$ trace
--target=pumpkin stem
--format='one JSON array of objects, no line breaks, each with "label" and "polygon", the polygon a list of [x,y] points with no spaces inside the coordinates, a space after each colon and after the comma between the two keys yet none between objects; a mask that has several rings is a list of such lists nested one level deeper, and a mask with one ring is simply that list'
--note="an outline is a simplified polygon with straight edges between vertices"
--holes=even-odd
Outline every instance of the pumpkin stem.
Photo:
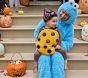
[{"label": "pumpkin stem", "polygon": [[5,4],[5,7],[7,7],[7,4]]}]

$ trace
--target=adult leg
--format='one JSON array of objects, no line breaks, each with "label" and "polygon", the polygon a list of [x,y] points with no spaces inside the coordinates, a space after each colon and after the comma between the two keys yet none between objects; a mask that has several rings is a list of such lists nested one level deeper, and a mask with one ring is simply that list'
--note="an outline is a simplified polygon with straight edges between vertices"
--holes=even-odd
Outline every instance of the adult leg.
[{"label": "adult leg", "polygon": [[51,61],[52,59],[51,63],[52,61],[52,75],[53,77],[51,78],[65,78],[64,75],[64,59],[62,55],[60,54],[62,53],[56,52],[52,55]]},{"label": "adult leg", "polygon": [[39,57],[38,64],[38,75],[39,77],[37,78],[52,78],[51,71],[51,61],[50,56],[42,55]]}]

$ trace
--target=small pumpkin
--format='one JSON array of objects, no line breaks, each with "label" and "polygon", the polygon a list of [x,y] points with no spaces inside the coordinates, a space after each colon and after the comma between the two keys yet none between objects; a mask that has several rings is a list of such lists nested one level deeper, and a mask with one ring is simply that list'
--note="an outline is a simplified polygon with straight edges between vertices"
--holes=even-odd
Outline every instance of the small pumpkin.
[{"label": "small pumpkin", "polygon": [[12,15],[12,11],[11,8],[9,8],[5,3],[5,6],[3,10],[4,15]]},{"label": "small pumpkin", "polygon": [[0,45],[0,56],[1,56],[5,54],[5,49],[3,44],[1,42]]},{"label": "small pumpkin", "polygon": [[7,16],[5,15],[1,17],[0,22],[0,26],[4,28],[11,27],[12,25],[12,20],[10,16]]},{"label": "small pumpkin", "polygon": [[81,35],[83,40],[88,41],[88,25],[86,25],[82,28],[82,32]]},{"label": "small pumpkin", "polygon": [[83,21],[78,24],[78,25],[83,27],[84,26],[88,24],[86,21]]},{"label": "small pumpkin", "polygon": [[79,8],[82,9],[82,13],[87,14],[88,12],[88,0],[79,0]]},{"label": "small pumpkin", "polygon": [[21,5],[25,6],[29,6],[29,4],[30,0],[19,0]]},{"label": "small pumpkin", "polygon": [[[7,73],[8,75],[13,77],[22,76],[26,73],[26,65],[24,61],[23,60],[22,56],[21,55],[22,60],[20,60],[16,61],[12,60],[12,57],[11,60],[7,67]],[[15,55],[11,56],[13,57]]]}]

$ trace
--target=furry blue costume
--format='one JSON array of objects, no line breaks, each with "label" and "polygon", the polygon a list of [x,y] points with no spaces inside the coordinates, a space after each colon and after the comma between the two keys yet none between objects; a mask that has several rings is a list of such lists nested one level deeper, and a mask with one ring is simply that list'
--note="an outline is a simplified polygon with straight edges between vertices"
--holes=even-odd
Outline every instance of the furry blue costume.
[{"label": "furry blue costume", "polygon": [[[64,48],[65,51],[68,52],[69,52],[69,51],[73,46],[74,31],[74,27],[73,23],[75,20],[77,16],[78,12],[76,7],[74,6],[77,4],[73,3],[73,4],[69,2],[67,2],[63,4],[59,7],[58,12],[58,19],[57,26],[59,31],[60,29],[61,39],[61,47]],[[65,78],[64,71],[64,59],[62,55],[58,52],[55,52],[54,54],[50,56],[42,55],[40,57],[38,61],[38,70],[39,78]],[[44,25],[45,27],[45,23],[44,20],[41,20],[34,32],[34,37],[37,41],[38,34],[40,30]],[[65,10],[69,15],[69,19],[64,21],[60,20],[60,14],[61,10]]]}]

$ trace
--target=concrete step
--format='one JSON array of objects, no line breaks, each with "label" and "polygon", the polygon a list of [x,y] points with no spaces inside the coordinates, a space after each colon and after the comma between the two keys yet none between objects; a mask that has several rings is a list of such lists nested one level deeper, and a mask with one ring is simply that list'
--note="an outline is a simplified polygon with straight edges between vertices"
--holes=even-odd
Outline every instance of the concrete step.
[{"label": "concrete step", "polygon": [[[66,72],[65,70],[66,75],[65,78],[85,78],[83,77],[88,78],[88,70],[67,70]],[[25,75],[21,77],[14,77],[17,78],[38,78],[37,75],[37,73],[33,73],[33,71],[31,70],[27,70]],[[7,75],[6,76],[2,73],[0,73],[0,78],[13,78]]]},{"label": "concrete step", "polygon": [[[35,44],[35,42],[34,38],[2,38],[2,39],[1,43],[6,44]],[[88,44],[88,42],[86,41],[84,41],[80,39],[74,38],[74,44]]]},{"label": "concrete step", "polygon": [[[12,27],[8,28],[0,28],[0,32],[2,29],[3,31],[12,30],[33,30],[38,26],[36,25],[12,25]],[[83,28],[81,26],[75,25],[74,30],[81,30]]]},{"label": "concrete step", "polygon": [[[65,71],[66,75],[65,73],[65,78],[87,78],[87,76],[88,70],[69,70]],[[37,74],[35,74],[35,78],[38,78]]]},{"label": "concrete step", "polygon": [[[53,10],[57,12],[57,10],[58,6],[31,6],[29,7],[25,7],[21,8],[24,10],[24,15],[18,15],[16,12],[16,10],[19,8],[13,8],[14,10],[13,16],[12,17],[14,26],[15,25],[37,25],[42,18],[43,16],[43,11],[45,7],[46,7]],[[77,25],[82,21],[87,21],[88,23],[88,14],[79,14],[75,23]],[[35,9],[35,7],[36,7],[36,8]],[[0,15],[0,17],[1,17],[1,16]]]},{"label": "concrete step", "polygon": [[75,22],[76,26],[77,25],[81,22],[84,21],[88,22],[88,14],[79,14]]},{"label": "concrete step", "polygon": [[[1,61],[6,61],[11,60],[11,57],[14,55],[13,59],[13,60],[17,60],[18,59],[22,60],[23,57],[23,60],[30,61],[34,61],[34,53],[21,53],[20,54],[18,53],[15,54],[15,56],[14,53],[6,53],[5,55],[0,57],[0,61],[3,60]],[[68,60],[72,61],[76,60],[75,61],[77,60],[78,61],[87,61],[88,60],[88,56],[84,56],[87,54],[85,53],[67,53],[68,59]],[[22,58],[21,59],[20,55],[21,54]]]},{"label": "concrete step", "polygon": [[27,70],[25,75],[21,77],[11,77],[7,75],[3,74],[5,73],[0,73],[0,78],[35,78],[34,74],[32,70]]},{"label": "concrete step", "polygon": [[35,26],[31,25],[13,25],[12,27],[8,28],[0,28],[0,31],[2,38],[33,38],[33,35]]},{"label": "concrete step", "polygon": [[[6,52],[10,52],[8,53],[19,51],[17,52],[22,52],[23,54],[23,52],[27,53],[31,53],[35,52],[36,46],[35,47],[35,42],[34,38],[2,38],[3,41],[0,42],[3,43],[5,46]],[[82,52],[80,53],[85,52],[85,54],[88,50],[88,42],[84,41],[80,39],[74,38],[74,46],[71,50],[70,52],[74,53],[72,52],[79,53]]]},{"label": "concrete step", "polygon": [[[2,38],[33,38],[34,31],[37,25],[13,25],[12,27],[8,28],[0,28],[0,32],[2,36]],[[82,27],[78,26],[75,26],[74,29],[75,33],[74,31],[74,36],[77,38],[81,38],[81,33]]]},{"label": "concrete step", "polygon": [[29,5],[35,5],[33,6],[38,5],[54,5],[52,6],[57,5],[58,6],[62,3],[59,1],[34,1],[29,3],[31,4]]},{"label": "concrete step", "polygon": [[[26,14],[24,15],[13,15],[12,17],[14,26],[15,25],[37,25],[39,23],[43,16],[41,14],[37,15],[34,15]],[[75,25],[77,25],[82,21],[87,21],[88,23],[88,16],[83,15],[85,16],[83,17],[79,15],[78,16],[75,22]],[[22,22],[21,23],[21,21],[22,21]]]},{"label": "concrete step", "polygon": [[[67,54],[68,56],[68,64],[69,70],[88,70],[88,61],[87,63],[88,59],[88,56],[85,56],[86,53],[69,53]],[[22,60],[23,57],[23,59],[26,63],[27,65],[27,67],[28,70],[33,70],[34,60],[34,53],[20,53],[22,56],[22,58],[19,56],[21,55],[17,54],[11,59],[14,60]],[[4,56],[0,57],[0,63],[1,61],[0,68],[1,69],[5,69],[8,64],[10,61],[13,54],[11,53],[6,53]]]}]

